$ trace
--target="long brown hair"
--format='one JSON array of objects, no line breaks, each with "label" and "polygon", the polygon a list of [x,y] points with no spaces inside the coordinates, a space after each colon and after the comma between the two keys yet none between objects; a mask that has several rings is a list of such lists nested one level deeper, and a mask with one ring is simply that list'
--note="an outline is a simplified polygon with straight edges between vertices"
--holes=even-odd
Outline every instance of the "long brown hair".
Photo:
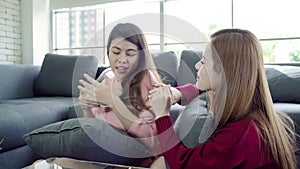
[{"label": "long brown hair", "polygon": [[226,97],[223,112],[221,115],[217,128],[220,128],[230,122],[242,119],[248,116],[252,117],[255,121],[258,133],[263,143],[261,148],[267,151],[276,161],[279,167],[283,169],[296,169],[295,146],[295,139],[296,135],[294,131],[294,125],[292,120],[284,113],[275,112],[264,69],[263,54],[261,44],[254,34],[247,30],[235,29],[225,29],[214,33],[211,37],[211,43],[218,54],[222,63],[226,79]]},{"label": "long brown hair", "polygon": [[153,74],[159,83],[161,80],[159,74],[158,76],[157,70],[152,57],[149,51],[147,42],[143,32],[139,27],[131,23],[118,23],[112,30],[110,34],[108,39],[107,50],[107,54],[109,57],[109,51],[111,44],[112,40],[120,37],[134,44],[138,47],[139,53],[138,65],[133,72],[134,73],[129,75],[122,83],[123,88],[124,88],[123,92],[121,96],[122,99],[134,113],[136,115],[142,109],[149,109],[143,101],[140,89],[140,83],[144,76],[149,75],[149,69]]}]

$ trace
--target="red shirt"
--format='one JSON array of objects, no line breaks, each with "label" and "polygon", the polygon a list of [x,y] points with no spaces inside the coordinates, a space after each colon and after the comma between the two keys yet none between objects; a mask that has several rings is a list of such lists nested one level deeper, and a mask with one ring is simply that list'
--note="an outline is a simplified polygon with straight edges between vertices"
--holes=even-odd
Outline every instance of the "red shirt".
[{"label": "red shirt", "polygon": [[260,139],[256,130],[253,119],[249,118],[242,120],[230,123],[221,129],[217,130],[210,140],[206,143],[194,148],[186,148],[177,138],[172,126],[172,122],[170,116],[165,116],[156,120],[157,131],[158,131],[160,143],[164,151],[163,155],[168,163],[171,169],[228,169],[238,168],[239,169],[253,169],[257,168],[264,169],[277,169],[279,168],[273,158],[268,158],[267,154],[260,147],[261,144]]}]

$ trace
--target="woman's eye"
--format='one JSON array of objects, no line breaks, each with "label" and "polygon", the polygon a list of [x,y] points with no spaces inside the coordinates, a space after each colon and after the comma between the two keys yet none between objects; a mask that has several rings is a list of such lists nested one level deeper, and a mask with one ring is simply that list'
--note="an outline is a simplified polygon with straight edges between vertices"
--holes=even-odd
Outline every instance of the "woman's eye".
[{"label": "woman's eye", "polygon": [[201,59],[200,62],[202,64],[204,64],[204,59]]},{"label": "woman's eye", "polygon": [[127,55],[130,56],[135,56],[136,54],[136,52],[128,52]]},{"label": "woman's eye", "polygon": [[121,53],[118,51],[112,51],[114,55],[115,54],[117,55]]}]

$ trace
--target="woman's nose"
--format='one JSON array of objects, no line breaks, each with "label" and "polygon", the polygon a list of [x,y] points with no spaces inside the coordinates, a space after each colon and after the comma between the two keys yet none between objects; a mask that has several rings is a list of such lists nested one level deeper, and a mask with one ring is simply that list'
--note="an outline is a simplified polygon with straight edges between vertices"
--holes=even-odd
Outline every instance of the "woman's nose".
[{"label": "woman's nose", "polygon": [[118,60],[120,63],[128,61],[127,60],[126,54],[121,54]]},{"label": "woman's nose", "polygon": [[195,67],[198,71],[200,69],[201,61],[199,61],[195,64]]}]

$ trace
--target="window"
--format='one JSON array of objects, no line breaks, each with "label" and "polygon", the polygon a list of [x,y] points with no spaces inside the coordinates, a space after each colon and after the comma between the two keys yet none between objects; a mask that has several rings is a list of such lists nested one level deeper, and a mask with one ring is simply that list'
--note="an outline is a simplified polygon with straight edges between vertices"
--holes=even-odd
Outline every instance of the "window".
[{"label": "window", "polygon": [[[171,27],[165,27],[165,33],[168,34],[172,31],[182,32],[188,36],[186,40],[182,43],[178,42],[174,39],[168,38],[166,40],[166,50],[173,50],[177,53],[181,53],[182,48],[185,48],[199,51],[203,51],[208,41],[209,36],[214,32],[220,29],[225,28],[231,27],[231,0],[176,0],[174,1],[167,1],[165,4],[165,14],[177,17],[188,23],[188,27],[184,24],[178,24]],[[188,35],[192,33],[198,32],[198,35]],[[193,31],[193,27],[195,28]]]},{"label": "window", "polygon": [[97,54],[103,55],[104,42],[103,37],[98,34],[96,34],[97,30],[101,30],[103,27],[103,9],[96,6],[92,8],[77,8],[63,9],[55,10],[53,13],[53,52],[60,54],[69,54],[73,55],[78,54]]},{"label": "window", "polygon": [[300,58],[300,22],[298,22],[300,0],[279,0],[275,1],[271,0],[266,0],[262,1],[258,0],[234,0],[233,5],[233,9],[234,26],[251,30],[261,41],[264,50],[265,62],[299,62]]},{"label": "window", "polygon": [[[97,56],[99,61],[99,65],[104,65],[108,64],[106,53],[106,42],[111,29],[116,23],[114,22],[127,22],[127,17],[145,13],[159,13],[160,5],[159,0],[154,2],[145,2],[141,3],[135,2],[122,2],[110,4],[71,8],[58,9],[53,11],[53,52],[60,54],[84,54]],[[147,25],[137,24],[144,32],[150,46],[154,49],[159,49],[159,36],[150,32],[144,31],[147,29]],[[150,24],[157,25],[159,31],[159,18]]]},{"label": "window", "polygon": [[[53,10],[53,52],[63,54],[92,54],[98,56],[100,65],[107,64],[106,49],[106,42],[112,25],[119,21],[124,22],[130,22],[133,16],[148,13],[152,13],[157,14],[157,17],[151,20],[146,18],[140,22],[135,22],[145,33],[149,46],[150,50],[173,50],[179,57],[182,50],[186,49],[203,50],[211,34],[220,29],[233,27],[238,28],[247,29],[253,32],[261,41],[264,51],[264,56],[265,62],[300,62],[300,22],[297,22],[298,18],[298,8],[300,5],[300,0],[277,0],[279,1],[266,0],[262,1],[258,0],[166,0],[162,1],[158,0],[134,0],[130,1],[123,1],[97,5],[72,8],[66,8]],[[148,27],[155,27],[155,31],[151,31]]]}]

